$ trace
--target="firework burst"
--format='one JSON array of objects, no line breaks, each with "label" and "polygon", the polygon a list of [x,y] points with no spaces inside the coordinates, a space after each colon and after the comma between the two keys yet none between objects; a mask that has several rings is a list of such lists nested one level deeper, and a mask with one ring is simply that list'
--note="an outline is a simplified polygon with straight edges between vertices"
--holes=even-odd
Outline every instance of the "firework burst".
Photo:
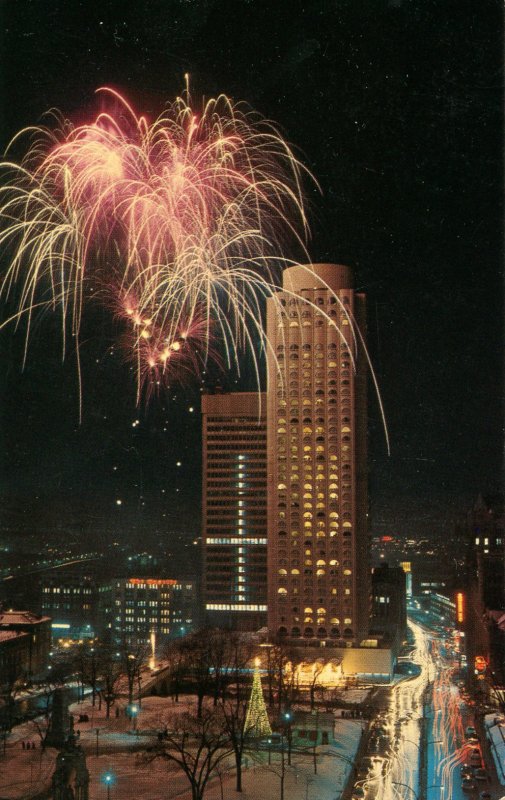
[{"label": "firework burst", "polygon": [[[78,344],[87,282],[93,281],[109,288],[96,296],[108,297],[125,324],[130,357],[138,366],[139,390],[144,382],[164,380],[216,355],[216,348],[207,343],[212,329],[224,345],[225,359],[230,365],[241,348],[265,343],[258,310],[258,296],[270,293],[277,284],[277,271],[284,261],[279,255],[288,234],[302,244],[307,229],[301,187],[302,165],[271,123],[222,95],[205,103],[199,114],[193,109],[188,91],[151,124],[114,90],[100,89],[112,110],[100,113],[92,123],[76,126],[52,111],[49,125],[21,130],[10,146],[28,137],[29,145],[20,165],[3,162],[4,179],[0,197],[0,244],[9,247],[10,262],[0,287],[4,297],[17,288],[18,311],[15,319],[27,318],[27,341],[34,310],[47,306],[61,313],[64,349],[69,330]],[[193,332],[179,342],[178,331],[181,327]],[[178,342],[177,358],[173,346],[168,359],[166,347]],[[199,356],[194,355],[198,340]]]},{"label": "firework burst", "polygon": [[[4,177],[0,191],[0,246],[8,254],[8,267],[0,283],[0,298],[16,291],[18,310],[7,322],[25,320],[27,344],[34,312],[47,307],[60,313],[64,354],[69,334],[79,355],[79,336],[85,303],[90,295],[110,309],[123,326],[122,342],[126,359],[136,367],[138,397],[149,397],[161,387],[200,371],[209,359],[239,370],[240,352],[247,348],[252,353],[259,387],[258,353],[269,348],[262,322],[262,299],[278,293],[282,268],[294,263],[281,255],[293,240],[305,256],[307,225],[302,192],[302,177],[309,174],[274,125],[240,103],[236,105],[224,95],[206,101],[197,113],[187,88],[153,123],[138,115],[126,99],[112,89],[100,89],[106,109],[91,122],[77,126],[52,111],[47,125],[24,129],[14,139],[9,148],[28,142],[21,164],[6,160],[0,167]],[[350,317],[348,323],[366,351],[358,328]]]}]

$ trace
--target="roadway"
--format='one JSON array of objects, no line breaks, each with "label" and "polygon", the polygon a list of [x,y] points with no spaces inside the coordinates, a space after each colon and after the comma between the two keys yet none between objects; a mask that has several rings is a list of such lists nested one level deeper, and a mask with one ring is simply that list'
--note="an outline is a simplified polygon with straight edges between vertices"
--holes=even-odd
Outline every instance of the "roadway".
[{"label": "roadway", "polygon": [[[494,768],[483,734],[474,717],[472,702],[458,682],[460,666],[457,651],[457,643],[449,633],[440,629],[440,620],[417,612],[410,615],[408,623],[415,642],[408,659],[416,666],[413,676],[397,683],[389,689],[385,707],[374,720],[368,744],[368,752],[359,765],[354,797],[369,800],[478,800],[486,795],[492,800],[500,800],[505,792],[496,779]],[[467,728],[476,726],[477,730],[474,739],[466,735]],[[465,764],[470,778],[464,787]]]}]

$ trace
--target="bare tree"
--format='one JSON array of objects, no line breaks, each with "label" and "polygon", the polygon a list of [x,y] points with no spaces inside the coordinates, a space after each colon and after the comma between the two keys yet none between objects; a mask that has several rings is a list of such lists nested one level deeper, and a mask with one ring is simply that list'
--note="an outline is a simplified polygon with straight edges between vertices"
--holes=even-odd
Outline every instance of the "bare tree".
[{"label": "bare tree", "polygon": [[106,707],[106,718],[110,719],[110,710],[116,699],[118,682],[122,674],[122,666],[111,647],[104,647],[100,655],[100,672],[102,684],[102,694]]},{"label": "bare tree", "polygon": [[193,714],[187,713],[169,715],[166,719],[166,730],[156,749],[143,755],[143,759],[148,762],[160,758],[179,766],[186,776],[191,788],[192,800],[202,800],[210,778],[218,773],[219,768],[232,753],[228,734],[223,723],[223,715],[219,708],[202,708],[200,718],[195,718]]},{"label": "bare tree", "polygon": [[181,649],[181,642],[184,640],[178,639],[169,643],[164,652],[164,657],[169,663],[168,677],[169,691],[175,702],[179,703],[179,695],[181,687],[182,679],[186,672],[186,658],[185,654]]},{"label": "bare tree", "polygon": [[315,694],[316,690],[321,690],[323,687],[317,682],[324,669],[326,665],[325,661],[321,659],[316,659],[312,664],[312,672],[311,679],[309,685],[310,706],[311,712],[314,708],[315,704]]},{"label": "bare tree", "polygon": [[121,652],[121,663],[123,671],[127,679],[128,687],[128,701],[130,705],[133,701],[136,683],[140,694],[140,686],[141,670],[147,661],[149,649],[149,645],[141,640],[132,645],[125,641],[121,645],[120,654]]},{"label": "bare tree", "polygon": [[187,675],[191,679],[197,699],[197,718],[202,719],[203,701],[205,696],[209,694],[213,686],[214,655],[212,645],[212,636],[213,632],[210,628],[192,633],[180,641],[180,652],[185,662]]},{"label": "bare tree", "polygon": [[247,724],[247,710],[248,702],[237,697],[229,700],[225,699],[221,699],[220,704],[223,720],[223,725],[230,742],[230,746],[233,752],[235,762],[236,778],[236,792],[242,792],[242,763],[245,749],[247,744],[251,742],[254,736],[254,726]]},{"label": "bare tree", "polygon": [[295,649],[287,643],[282,638],[278,638],[267,650],[267,679],[270,691],[277,694],[276,700],[279,711],[285,706],[291,704],[298,690],[297,675],[296,665],[299,663],[300,659]]},{"label": "bare tree", "polygon": [[91,646],[87,644],[79,645],[75,658],[75,667],[84,691],[84,685],[88,685],[91,689],[92,699],[92,705],[95,706],[96,698],[98,694],[98,688],[100,675],[101,661],[101,649],[99,645]]}]

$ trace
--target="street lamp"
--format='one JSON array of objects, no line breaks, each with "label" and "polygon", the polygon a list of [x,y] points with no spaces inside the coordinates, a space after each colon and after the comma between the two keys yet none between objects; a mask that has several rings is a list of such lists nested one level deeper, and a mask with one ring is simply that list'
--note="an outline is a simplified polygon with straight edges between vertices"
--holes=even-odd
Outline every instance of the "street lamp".
[{"label": "street lamp", "polygon": [[283,715],[284,722],[287,728],[288,748],[288,765],[291,766],[291,750],[292,736],[291,725],[292,715],[291,711],[286,711]]},{"label": "street lamp", "polygon": [[111,785],[115,784],[115,775],[110,771],[108,771],[103,774],[101,779],[102,783],[106,786],[107,790],[107,800],[110,800],[110,791]]},{"label": "street lamp", "polygon": [[137,716],[139,712],[139,706],[135,703],[134,703],[129,706],[129,710],[130,716],[132,720],[132,727],[133,731],[137,732]]},{"label": "street lamp", "polygon": [[270,766],[271,762],[271,749],[272,739],[270,738],[269,737],[267,741],[268,745],[268,763]]}]

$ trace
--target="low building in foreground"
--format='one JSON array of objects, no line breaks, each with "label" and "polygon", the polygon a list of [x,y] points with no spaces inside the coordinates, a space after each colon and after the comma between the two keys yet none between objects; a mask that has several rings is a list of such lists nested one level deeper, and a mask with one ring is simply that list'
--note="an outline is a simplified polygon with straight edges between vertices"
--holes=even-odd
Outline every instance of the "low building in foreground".
[{"label": "low building in foreground", "polygon": [[[30,611],[21,610],[0,611],[0,633],[26,634],[27,638],[23,638],[21,647],[26,647],[26,652],[22,657],[24,665],[24,673],[29,677],[45,672],[51,647],[51,618],[35,614]],[[7,649],[15,646],[11,644],[6,644]],[[10,641],[9,637],[5,637],[6,642]]]}]

